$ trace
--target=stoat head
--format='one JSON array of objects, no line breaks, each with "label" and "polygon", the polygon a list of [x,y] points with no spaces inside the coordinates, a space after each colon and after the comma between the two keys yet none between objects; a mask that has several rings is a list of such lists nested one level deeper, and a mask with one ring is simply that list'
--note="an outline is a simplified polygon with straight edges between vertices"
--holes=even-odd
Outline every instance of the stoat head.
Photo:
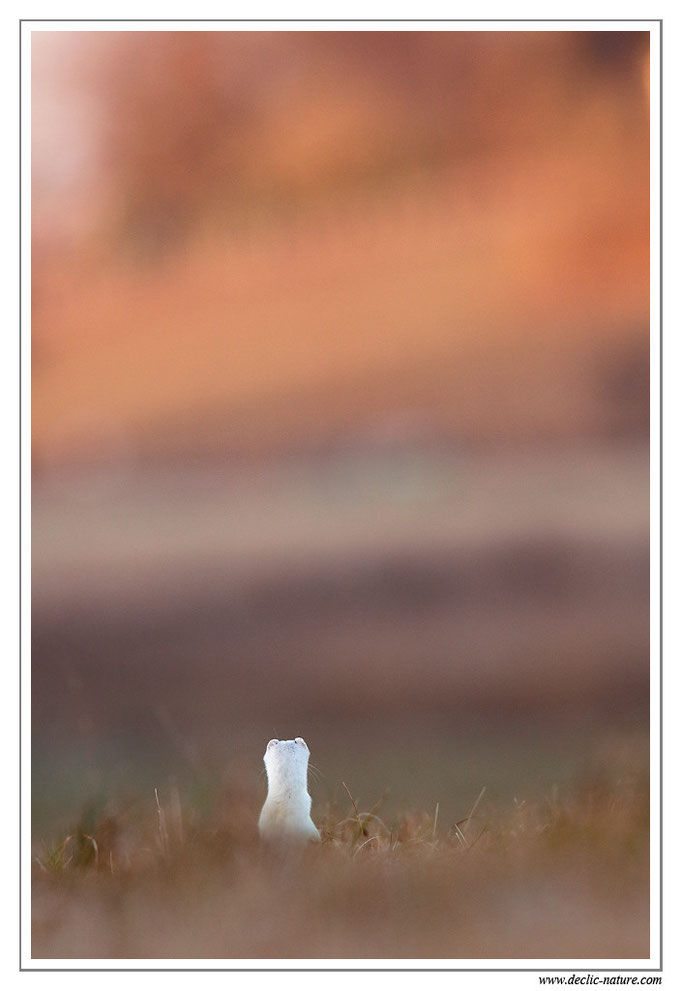
[{"label": "stoat head", "polygon": [[295,786],[307,788],[307,772],[310,753],[307,745],[302,738],[298,737],[294,739],[282,741],[275,739],[269,741],[264,756],[264,761],[268,778],[269,789],[275,789],[286,786],[290,787]]}]

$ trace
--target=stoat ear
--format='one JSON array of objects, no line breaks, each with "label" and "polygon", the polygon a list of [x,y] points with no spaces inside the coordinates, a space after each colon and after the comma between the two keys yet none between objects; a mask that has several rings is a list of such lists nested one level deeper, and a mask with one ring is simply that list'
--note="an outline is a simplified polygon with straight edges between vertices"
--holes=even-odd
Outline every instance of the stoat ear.
[{"label": "stoat ear", "polygon": [[277,739],[273,739],[268,742],[266,749],[266,751],[268,751],[275,745],[280,741]]},{"label": "stoat ear", "polygon": [[306,744],[304,739],[299,737],[297,737],[294,742],[308,749],[307,744]]}]

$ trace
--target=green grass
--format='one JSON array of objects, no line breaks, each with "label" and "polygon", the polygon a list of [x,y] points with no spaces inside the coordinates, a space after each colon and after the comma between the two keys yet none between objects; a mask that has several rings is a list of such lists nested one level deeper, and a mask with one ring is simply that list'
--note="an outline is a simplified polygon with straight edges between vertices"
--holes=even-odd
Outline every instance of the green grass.
[{"label": "green grass", "polygon": [[439,807],[389,815],[378,802],[363,809],[344,788],[336,802],[312,809],[324,841],[309,848],[299,862],[278,861],[259,841],[256,826],[261,796],[254,791],[227,787],[209,810],[187,803],[176,786],[118,806],[86,809],[67,832],[35,845],[33,864],[33,956],[42,958],[297,959],[627,958],[648,957],[649,801],[646,776],[634,773],[614,781],[597,775],[538,801],[492,804],[484,790],[457,818],[444,818]]}]

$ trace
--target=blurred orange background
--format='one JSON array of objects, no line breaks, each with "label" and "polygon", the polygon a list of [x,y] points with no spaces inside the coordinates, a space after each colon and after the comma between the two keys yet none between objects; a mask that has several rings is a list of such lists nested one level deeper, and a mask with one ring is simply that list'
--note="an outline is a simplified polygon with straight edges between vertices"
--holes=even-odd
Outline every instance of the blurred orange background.
[{"label": "blurred orange background", "polygon": [[612,393],[646,349],[649,299],[647,34],[298,32],[228,33],[37,33],[33,38],[34,173],[34,455],[37,465],[125,440],[136,450],[254,449],[320,444],[347,432],[368,430],[410,410],[425,431],[475,441],[611,434],[647,412],[645,404],[621,411]]},{"label": "blurred orange background", "polygon": [[[583,759],[604,726],[646,731],[648,703],[649,154],[648,37],[647,32],[228,31],[34,32],[32,46],[32,225],[33,689],[36,780],[84,790],[99,787],[128,754],[153,749],[165,769],[223,754],[246,765],[270,736],[305,735],[319,765],[340,773],[337,739],[373,746],[374,759],[363,765],[368,789],[386,784],[400,735],[406,752],[432,754],[435,774],[448,775],[452,755],[512,726],[536,726],[499,778],[548,781]],[[529,756],[564,719],[565,739],[541,774]],[[407,796],[433,784],[416,758]],[[492,771],[479,747],[471,788]]]}]

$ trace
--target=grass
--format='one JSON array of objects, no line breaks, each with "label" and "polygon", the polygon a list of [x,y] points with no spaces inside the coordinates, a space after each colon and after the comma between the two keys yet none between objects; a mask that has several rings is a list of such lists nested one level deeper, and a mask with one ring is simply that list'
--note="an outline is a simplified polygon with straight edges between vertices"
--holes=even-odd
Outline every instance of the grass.
[{"label": "grass", "polygon": [[255,793],[232,788],[210,812],[186,804],[175,786],[122,806],[84,813],[68,832],[36,846],[33,865],[33,956],[38,958],[297,959],[637,958],[649,956],[648,883],[649,879],[648,788],[644,777],[612,781],[595,778],[562,793],[556,789],[542,801],[491,805],[484,790],[456,821],[445,821],[438,802],[431,811],[413,810],[388,817],[380,802],[361,810],[347,785],[342,800],[312,810],[324,841],[307,849],[299,864],[277,862],[259,842],[256,825],[260,799]]}]

